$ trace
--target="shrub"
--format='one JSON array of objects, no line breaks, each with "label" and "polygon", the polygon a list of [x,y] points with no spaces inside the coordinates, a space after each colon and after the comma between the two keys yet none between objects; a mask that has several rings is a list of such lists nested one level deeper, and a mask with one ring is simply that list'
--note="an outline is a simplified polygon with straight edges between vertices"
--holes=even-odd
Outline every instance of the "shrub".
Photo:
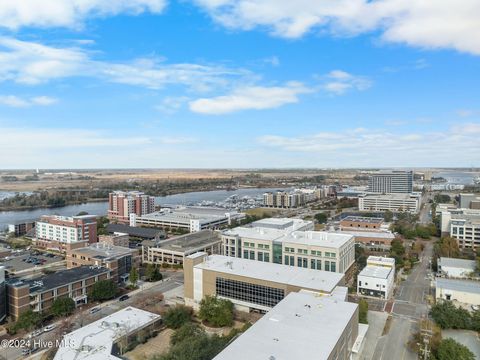
[{"label": "shrub", "polygon": [[217,327],[228,326],[232,325],[233,321],[233,304],[230,300],[222,299],[212,296],[206,296],[200,303],[200,309],[198,314],[199,318],[205,321],[209,324]]},{"label": "shrub", "polygon": [[169,309],[165,314],[163,318],[165,325],[170,328],[174,329],[178,329],[191,320],[192,310],[184,305],[178,305]]}]

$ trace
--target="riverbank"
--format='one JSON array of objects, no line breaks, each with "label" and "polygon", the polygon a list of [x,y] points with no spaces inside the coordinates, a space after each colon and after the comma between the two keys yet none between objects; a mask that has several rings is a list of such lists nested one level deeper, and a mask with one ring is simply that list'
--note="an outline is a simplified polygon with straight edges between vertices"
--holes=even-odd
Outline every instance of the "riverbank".
[{"label": "riverbank", "polygon": [[90,198],[83,201],[68,201],[64,203],[66,204],[61,206],[51,205],[46,205],[24,206],[0,206],[0,212],[17,211],[30,211],[40,209],[48,209],[63,208],[67,206],[77,205],[81,205],[91,203],[100,202],[104,202],[108,201],[108,198]]}]

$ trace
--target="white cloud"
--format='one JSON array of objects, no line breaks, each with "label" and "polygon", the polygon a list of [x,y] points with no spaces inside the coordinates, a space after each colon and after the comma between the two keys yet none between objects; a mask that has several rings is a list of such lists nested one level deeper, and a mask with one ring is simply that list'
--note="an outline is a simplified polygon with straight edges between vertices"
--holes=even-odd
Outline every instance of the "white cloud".
[{"label": "white cloud", "polygon": [[0,104],[7,106],[20,108],[23,107],[28,107],[36,105],[42,106],[46,106],[54,104],[58,102],[58,99],[51,97],[45,96],[41,96],[29,98],[23,98],[13,95],[0,95]]},{"label": "white cloud", "polygon": [[346,72],[341,70],[334,70],[324,76],[325,80],[322,86],[323,89],[328,92],[337,95],[341,95],[345,93],[350,90],[354,90],[363,91],[371,87],[372,83],[369,79],[363,76],[357,76]]},{"label": "white cloud", "polygon": [[179,110],[189,99],[188,97],[184,96],[179,96],[177,97],[166,97],[162,99],[161,103],[155,106],[155,110],[156,109],[166,114],[172,114]]},{"label": "white cloud", "polygon": [[[463,123],[442,131],[430,131],[404,134],[382,129],[354,129],[335,132],[322,132],[301,137],[290,137],[274,135],[266,135],[257,139],[259,144],[284,152],[280,156],[288,156],[295,153],[301,154],[306,159],[318,158],[318,164],[331,166],[335,166],[334,162],[341,167],[386,166],[445,166],[449,164],[453,165],[460,157],[462,165],[477,164],[480,145],[478,138],[480,131],[480,124],[472,123]],[[313,162],[310,166],[316,166]]]},{"label": "white cloud", "polygon": [[190,137],[186,137],[166,136],[160,138],[160,143],[169,145],[186,144],[196,143],[198,141],[196,138]]},{"label": "white cloud", "polygon": [[267,28],[273,35],[289,38],[298,38],[312,31],[330,32],[335,35],[353,36],[369,32],[379,31],[382,40],[389,42],[399,43],[428,48],[448,48],[480,55],[480,37],[475,35],[480,33],[480,2],[476,0],[445,0],[429,1],[407,0],[381,0],[377,1],[361,0],[248,0],[194,0],[202,7],[218,22],[227,27],[248,30],[256,27]]},{"label": "white cloud", "polygon": [[38,27],[68,27],[72,28],[81,26],[85,20],[90,17],[100,17],[116,15],[122,13],[137,15],[145,12],[160,13],[166,7],[166,0],[40,0],[2,0],[0,3],[0,27],[12,29],[16,29],[27,26]]},{"label": "white cloud", "polygon": [[202,98],[189,102],[189,106],[191,111],[204,114],[212,114],[217,115],[230,113],[243,110],[254,109],[258,110],[276,108],[289,103],[295,103],[299,101],[298,95],[312,91],[300,83],[295,82],[291,82],[283,86],[268,87],[256,86],[246,86],[235,89],[230,94],[211,98]]}]

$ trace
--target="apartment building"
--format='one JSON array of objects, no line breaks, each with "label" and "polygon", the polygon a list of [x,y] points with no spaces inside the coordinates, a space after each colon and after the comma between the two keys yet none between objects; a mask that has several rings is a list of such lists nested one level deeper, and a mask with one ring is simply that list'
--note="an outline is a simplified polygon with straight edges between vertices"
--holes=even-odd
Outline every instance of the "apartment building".
[{"label": "apartment building", "polygon": [[178,265],[182,265],[186,257],[197,252],[204,252],[208,254],[221,254],[221,238],[218,232],[211,230],[202,230],[197,232],[175,237],[162,241],[151,241],[147,240],[142,242],[142,259],[144,263]]},{"label": "apartment building", "polygon": [[34,311],[43,312],[48,310],[55,299],[67,296],[73,299],[77,305],[84,304],[88,302],[88,293],[95,282],[111,278],[111,270],[99,267],[82,266],[75,268],[61,271],[34,279],[10,279],[7,283],[8,315],[16,322],[20,314],[30,309]]},{"label": "apartment building", "polygon": [[127,192],[121,191],[116,191],[109,194],[109,200],[108,217],[110,220],[122,223],[129,223],[130,219],[130,214],[135,214],[139,216],[155,212],[155,198],[138,191],[131,191]]},{"label": "apartment building", "polygon": [[84,266],[88,266],[103,267],[111,271],[110,277],[117,282],[124,282],[128,280],[129,274],[132,267],[136,267],[138,269],[141,263],[141,257],[139,249],[131,249],[127,247],[116,246],[100,242],[82,248],[74,249],[67,251],[66,257],[67,267],[68,269]]},{"label": "apartment building", "polygon": [[293,191],[286,191],[268,192],[263,194],[263,202],[265,207],[284,208],[296,208],[305,205],[306,203],[314,201],[322,196],[324,192],[314,189],[297,189]]},{"label": "apartment building", "polygon": [[239,227],[222,232],[222,244],[223,254],[227,256],[280,264],[311,269],[344,273],[354,264],[354,236],[347,234],[311,231],[297,231],[292,228],[282,229],[259,227]]},{"label": "apartment building", "polygon": [[64,252],[68,250],[86,246],[89,244],[97,242],[97,224],[95,215],[89,215],[68,217],[52,215],[42,216],[40,220],[36,222],[35,231],[35,237],[33,240],[34,245],[39,248]]},{"label": "apartment building", "polygon": [[367,260],[367,264],[357,276],[357,294],[386,299],[390,298],[392,296],[393,292],[395,276],[395,259],[385,257],[369,256]]},{"label": "apartment building", "polygon": [[400,193],[409,194],[413,192],[413,171],[395,171],[381,171],[370,175],[368,182],[368,192],[389,194],[390,193]]},{"label": "apartment building", "polygon": [[209,255],[200,252],[186,257],[184,264],[185,288],[185,299],[186,305],[198,308],[200,301],[207,295],[223,297],[232,301],[237,309],[241,311],[268,311],[282,300],[291,292],[297,292],[303,289],[326,295],[332,294],[337,287],[344,285],[344,274],[300,268],[295,268],[283,265],[229,257],[221,255]]},{"label": "apartment building", "polygon": [[420,203],[420,196],[415,194],[393,194],[361,194],[358,198],[359,202],[358,206],[360,211],[381,211],[402,212],[409,212],[414,214],[419,211]]}]

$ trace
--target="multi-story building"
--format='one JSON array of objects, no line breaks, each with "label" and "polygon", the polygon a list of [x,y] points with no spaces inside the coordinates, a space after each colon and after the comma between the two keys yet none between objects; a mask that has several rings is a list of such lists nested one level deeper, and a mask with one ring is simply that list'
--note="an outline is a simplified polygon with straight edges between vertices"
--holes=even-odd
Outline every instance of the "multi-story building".
[{"label": "multi-story building", "polygon": [[372,256],[367,259],[367,264],[358,275],[357,280],[357,294],[362,295],[371,296],[386,299],[390,298],[393,293],[395,274],[395,259],[391,258]]},{"label": "multi-story building", "polygon": [[44,249],[59,251],[64,252],[71,249],[87,246],[89,244],[97,242],[97,224],[95,215],[88,215],[68,217],[52,215],[42,216],[40,220],[36,222],[35,230],[36,235],[33,241],[35,246]]},{"label": "multi-story building", "polygon": [[480,195],[471,193],[461,193],[460,196],[459,206],[460,208],[469,209],[480,209]]},{"label": "multi-story building", "polygon": [[316,189],[296,189],[293,191],[286,191],[268,192],[263,194],[263,202],[265,207],[284,208],[296,208],[305,205],[306,203],[314,201],[319,198],[323,195],[323,191]]},{"label": "multi-story building", "polygon": [[67,251],[66,259],[67,263],[67,268],[73,268],[81,266],[91,266],[102,267],[110,270],[111,274],[110,277],[117,282],[124,282],[128,279],[130,271],[133,267],[139,268],[141,261],[141,256],[138,249],[131,249],[127,247],[116,246],[100,242],[82,248],[74,249]]},{"label": "multi-story building", "polygon": [[480,216],[474,215],[469,216],[464,214],[462,215],[452,215],[450,223],[450,235],[456,239],[457,239],[459,247],[462,249],[471,249],[476,250],[480,245]]},{"label": "multi-story building", "polygon": [[300,268],[295,268],[279,264],[275,264],[236,258],[219,255],[209,255],[200,252],[186,257],[184,264],[185,288],[185,299],[186,305],[198,308],[200,302],[206,295],[217,296],[231,300],[237,309],[243,311],[257,310],[266,312],[279,303],[287,295],[292,292],[297,292],[303,289],[327,295],[332,294],[337,287],[344,285],[344,274]]},{"label": "multi-story building", "polygon": [[231,221],[241,219],[245,215],[233,210],[228,210],[220,208],[204,207],[178,207],[173,209],[165,208],[159,211],[141,216],[135,214],[131,214],[130,219],[130,226],[141,226],[154,227],[166,229],[184,229],[190,232],[195,232],[206,229],[216,229],[231,224]]},{"label": "multi-story building", "polygon": [[83,266],[75,268],[61,271],[34,279],[10,279],[7,283],[8,314],[15,322],[20,314],[30,309],[37,312],[43,312],[48,310],[55,299],[67,296],[73,299],[76,305],[85,304],[88,300],[88,293],[95,282],[111,278],[111,271],[105,268],[88,266]]},{"label": "multi-story building", "polygon": [[129,237],[133,238],[149,240],[158,240],[163,239],[167,236],[164,230],[160,229],[140,227],[133,227],[128,225],[120,224],[107,224],[107,230],[110,235],[117,233],[126,233]]},{"label": "multi-story building", "polygon": [[436,215],[440,217],[440,225],[442,236],[452,236],[452,220],[456,220],[458,219],[468,221],[473,221],[480,220],[480,210],[478,209],[458,208],[454,205],[450,204],[438,204],[436,211]]},{"label": "multi-story building", "polygon": [[266,218],[250,223],[248,227],[256,228],[275,229],[285,231],[286,234],[290,233],[294,231],[303,231],[314,230],[314,222],[312,221],[294,218]]},{"label": "multi-story building", "polygon": [[6,289],[5,272],[5,268],[4,266],[0,266],[0,323],[4,321],[6,317],[7,313],[7,300]]},{"label": "multi-story building", "polygon": [[99,242],[115,246],[129,247],[129,234],[125,233],[117,232],[112,233],[114,234],[106,235],[100,235],[98,236]]},{"label": "multi-story building", "polygon": [[155,198],[147,195],[142,192],[136,191],[122,192],[124,191],[117,191],[109,194],[109,198],[108,219],[122,223],[129,223],[130,219],[130,214],[135,214],[139,216],[155,212]]},{"label": "multi-story building", "polygon": [[390,231],[383,232],[377,231],[340,231],[340,233],[347,234],[354,236],[355,243],[367,248],[373,251],[383,251],[391,249],[391,242],[395,239],[395,235]]},{"label": "multi-story building", "polygon": [[227,256],[280,264],[298,267],[344,273],[354,264],[354,236],[346,234],[312,231],[297,231],[290,228],[282,229],[259,227],[239,227],[222,232],[222,242],[223,254]]},{"label": "multi-story building", "polygon": [[401,193],[408,194],[413,192],[413,171],[395,171],[381,171],[377,173],[371,174],[368,181],[368,192],[379,193]]},{"label": "multi-story building", "polygon": [[360,211],[381,211],[402,212],[409,212],[414,214],[419,211],[420,201],[419,195],[413,194],[395,194],[363,194],[359,195],[359,202],[358,206]]},{"label": "multi-story building", "polygon": [[161,264],[182,265],[186,256],[199,252],[204,252],[210,254],[221,254],[221,238],[218,232],[211,230],[202,230],[197,232],[175,237],[162,241],[152,241],[146,240],[142,242],[142,259],[144,263]]},{"label": "multi-story building", "polygon": [[355,349],[359,332],[358,313],[358,305],[326,296],[318,296],[314,293],[306,292],[289,294],[271,310],[236,339],[214,358],[214,360],[242,360],[307,359],[350,360]]},{"label": "multi-story building", "polygon": [[340,230],[345,231],[343,230],[352,231],[382,231],[382,226],[384,222],[383,218],[366,217],[358,216],[348,216],[340,220]]},{"label": "multi-story building", "polygon": [[34,229],[36,221],[34,220],[30,220],[32,221],[21,221],[10,224],[8,224],[8,232],[13,234],[18,237],[18,236],[22,236],[26,234],[33,229]]}]

